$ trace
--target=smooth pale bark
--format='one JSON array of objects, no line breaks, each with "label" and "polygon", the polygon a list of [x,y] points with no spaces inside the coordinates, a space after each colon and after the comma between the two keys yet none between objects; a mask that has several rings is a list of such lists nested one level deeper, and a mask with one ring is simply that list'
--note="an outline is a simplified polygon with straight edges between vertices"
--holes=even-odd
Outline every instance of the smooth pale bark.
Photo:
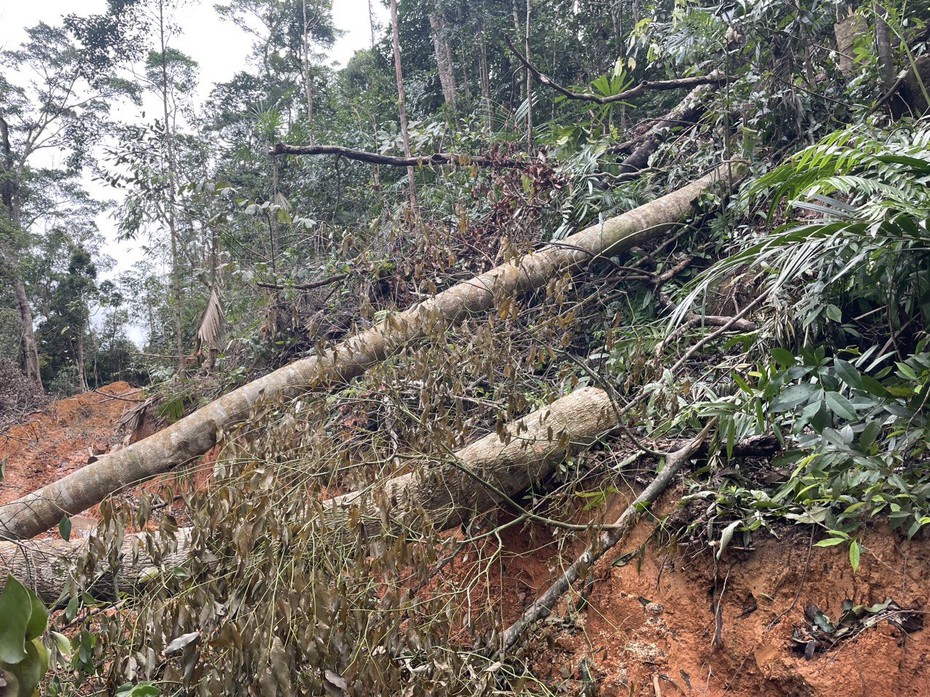
[{"label": "smooth pale bark", "polygon": [[[588,446],[616,425],[616,414],[605,391],[589,387],[580,389],[506,426],[504,439],[493,432],[436,463],[423,463],[410,473],[394,477],[364,493],[355,492],[323,501],[320,528],[338,535],[350,532],[350,521],[356,520],[366,534],[378,534],[384,527],[382,511],[387,511],[391,529],[422,529],[427,520],[438,531],[466,522],[477,514],[491,509],[503,501],[498,491],[510,498],[547,478],[567,454]],[[21,542],[0,542],[0,589],[8,573],[34,589],[45,602],[53,602],[61,595],[67,580],[73,576],[76,563],[86,552],[90,541],[85,539],[69,542],[50,538]],[[169,552],[156,561],[148,550],[167,546],[157,532],[128,535],[121,549],[121,563],[115,578],[110,570],[98,576],[89,584],[78,583],[82,589],[115,597],[115,591],[129,592],[160,570],[168,570],[184,563],[191,554],[191,528],[182,529],[174,536]]]},{"label": "smooth pale bark", "polygon": [[80,589],[96,597],[116,598],[117,593],[130,593],[148,579],[156,577],[160,571],[175,568],[187,561],[190,556],[192,528],[182,528],[174,535],[169,551],[153,556],[147,546],[147,536],[152,535],[156,548],[166,548],[165,539],[155,533],[139,533],[126,536],[120,552],[120,565],[115,576],[109,567],[102,546],[97,550],[100,557],[92,579],[79,578],[75,566],[87,552],[90,545],[96,541],[90,538],[67,541],[60,539],[41,539],[17,542],[0,542],[0,590],[9,574],[34,591],[47,604],[55,603],[62,595],[69,580],[75,578]]},{"label": "smooth pale bark", "polygon": [[452,287],[403,312],[395,313],[375,326],[348,339],[320,355],[299,360],[235,390],[151,436],[101,459],[16,501],[0,506],[0,538],[21,539],[32,537],[57,524],[63,516],[81,512],[123,488],[197,458],[216,444],[219,434],[247,418],[260,399],[285,399],[352,379],[399,350],[412,339],[490,310],[498,299],[508,298],[544,287],[550,278],[563,271],[579,269],[596,258],[615,254],[667,232],[689,215],[698,196],[710,190],[728,190],[733,180],[744,172],[743,163],[725,163],[704,177],[636,209],[587,228],[566,239],[526,255]]}]

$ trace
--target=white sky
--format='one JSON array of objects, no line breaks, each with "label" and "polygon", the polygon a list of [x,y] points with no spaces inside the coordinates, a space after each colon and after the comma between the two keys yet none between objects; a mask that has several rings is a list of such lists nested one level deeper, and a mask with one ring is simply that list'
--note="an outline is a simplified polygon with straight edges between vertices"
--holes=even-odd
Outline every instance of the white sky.
[{"label": "white sky", "polygon": [[[218,0],[187,0],[174,16],[174,21],[181,28],[182,34],[172,40],[171,45],[190,56],[199,64],[199,103],[204,100],[215,83],[227,81],[237,72],[246,68],[252,38],[230,22],[221,20],[213,8]],[[26,37],[25,28],[43,22],[56,26],[65,14],[99,14],[105,10],[106,0],[0,0],[0,49],[15,49]],[[343,67],[355,51],[370,46],[369,0],[333,0],[333,17],[336,27],[344,32],[330,52],[329,61]],[[107,212],[98,218],[98,225],[108,242],[106,250],[117,262],[114,272],[126,271],[142,256],[138,243],[117,241],[113,223]],[[85,185],[96,198],[112,199],[117,197],[117,192],[97,182],[85,180]],[[386,10],[380,0],[370,0],[377,21],[383,28],[387,22]],[[131,337],[137,341],[141,338],[134,330]],[[376,38],[381,36],[376,26]]]}]

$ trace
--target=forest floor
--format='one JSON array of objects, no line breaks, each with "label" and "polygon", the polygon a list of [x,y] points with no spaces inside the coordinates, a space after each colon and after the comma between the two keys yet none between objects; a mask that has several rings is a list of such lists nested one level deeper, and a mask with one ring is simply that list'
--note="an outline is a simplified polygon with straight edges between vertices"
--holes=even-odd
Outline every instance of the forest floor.
[{"label": "forest floor", "polygon": [[[608,696],[628,695],[681,695],[889,697],[893,695],[930,695],[930,631],[919,628],[930,597],[930,541],[906,541],[885,530],[873,528],[864,533],[861,567],[853,574],[845,547],[816,548],[808,531],[786,527],[777,538],[759,533],[751,549],[729,549],[724,560],[716,561],[712,547],[692,548],[654,542],[652,526],[643,523],[625,543],[601,560],[584,595],[570,595],[533,636],[521,653],[535,674],[557,693]],[[74,470],[124,441],[116,426],[122,414],[142,399],[140,391],[121,381],[95,391],[53,402],[0,434],[0,459],[6,459],[6,474],[0,485],[0,503],[12,500]],[[567,561],[539,540],[552,539],[545,527],[510,527],[501,534],[505,551],[487,572],[475,602],[489,603],[505,623],[510,622],[552,582],[554,571]],[[842,631],[825,623],[827,617],[837,626],[846,599],[867,607],[891,599],[897,604],[846,622]],[[75,517],[73,530],[88,535],[98,515],[95,509]],[[809,659],[804,654],[804,644],[791,641],[795,632],[820,640]],[[448,580],[469,573],[465,559],[451,564],[441,575]],[[823,614],[815,620],[832,632],[814,630],[815,605]],[[610,506],[618,512],[627,503],[620,497]],[[677,500],[672,491],[665,501]]]}]

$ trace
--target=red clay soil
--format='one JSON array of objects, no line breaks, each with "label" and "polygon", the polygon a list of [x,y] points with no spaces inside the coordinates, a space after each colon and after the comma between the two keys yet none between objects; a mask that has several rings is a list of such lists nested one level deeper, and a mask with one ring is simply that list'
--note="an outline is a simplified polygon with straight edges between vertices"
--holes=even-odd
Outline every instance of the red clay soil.
[{"label": "red clay soil", "polygon": [[[930,544],[925,540],[906,542],[887,532],[869,531],[861,538],[865,548],[858,573],[853,573],[845,548],[812,548],[809,531],[787,530],[780,540],[761,535],[751,551],[739,552],[715,564],[713,549],[692,552],[650,544],[640,562],[634,557],[620,567],[613,564],[646,542],[651,531],[643,524],[627,542],[601,559],[593,574],[594,584],[580,612],[578,593],[565,598],[550,620],[535,631],[524,651],[532,671],[566,694],[586,694],[586,678],[595,682],[599,697],[634,695],[683,695],[888,697],[903,695],[930,695],[930,628],[907,633],[884,621],[808,659],[792,650],[792,631],[811,626],[803,611],[811,602],[834,621],[840,616],[845,599],[867,606],[891,598],[903,608],[916,610],[922,618],[930,592]],[[529,586],[549,581],[537,578],[538,560],[517,556],[504,574],[513,581],[525,576]],[[530,574],[522,574],[523,560],[529,561]],[[546,586],[540,584],[531,592],[537,596]],[[516,616],[504,610],[505,620]]]},{"label": "red clay soil", "polygon": [[116,424],[122,414],[141,400],[141,391],[125,382],[117,382],[98,389],[50,403],[38,413],[32,415],[23,423],[13,426],[0,434],[0,459],[7,459],[6,474],[0,484],[0,504],[14,500],[87,464],[90,459],[106,452],[120,440],[116,432]]},{"label": "red clay soil", "polygon": [[[567,596],[548,620],[532,630],[520,655],[552,691],[603,697],[681,695],[889,697],[903,695],[930,695],[930,628],[907,633],[884,621],[808,659],[792,650],[790,639],[795,628],[810,626],[803,609],[813,602],[832,619],[836,619],[846,598],[866,606],[892,598],[899,606],[925,613],[930,595],[930,541],[904,541],[890,533],[871,529],[861,538],[864,546],[860,570],[853,574],[845,548],[812,548],[808,529],[786,530],[779,540],[761,535],[750,551],[732,551],[718,563],[710,549],[693,550],[647,543],[653,529],[642,523],[631,538],[604,557],[595,569],[585,602],[575,593]],[[41,413],[0,435],[0,458],[7,458],[6,478],[0,485],[0,502],[8,501],[76,469],[121,440],[114,431],[121,413],[140,399],[139,391],[122,382],[51,404]],[[509,623],[547,587],[569,555],[559,562],[551,532],[543,526],[513,527],[502,532],[503,553],[476,577],[475,554],[461,555],[436,578],[440,584],[471,585],[470,601],[478,608],[491,608],[500,621]],[[614,563],[646,544],[646,553],[619,566]]]}]

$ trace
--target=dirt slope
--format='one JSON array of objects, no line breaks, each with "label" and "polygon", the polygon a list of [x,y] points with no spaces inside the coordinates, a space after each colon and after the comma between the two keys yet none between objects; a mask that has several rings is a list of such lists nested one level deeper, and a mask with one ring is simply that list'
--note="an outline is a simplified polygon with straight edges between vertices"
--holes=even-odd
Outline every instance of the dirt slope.
[{"label": "dirt slope", "polygon": [[[834,622],[841,615],[844,599],[868,606],[890,598],[922,619],[930,592],[930,542],[898,540],[887,532],[869,531],[861,538],[866,549],[858,573],[853,574],[845,548],[812,548],[809,531],[786,531],[781,540],[762,535],[752,551],[738,552],[718,563],[708,548],[698,552],[650,546],[639,564],[635,557],[620,567],[612,564],[645,542],[651,531],[641,526],[635,536],[596,567],[593,586],[583,612],[576,612],[578,595],[563,603],[559,617],[538,633],[527,653],[535,670],[563,687],[567,694],[584,694],[586,672],[597,684],[599,697],[626,695],[685,695],[888,697],[900,695],[930,695],[930,630],[906,633],[885,620],[809,659],[792,649],[792,631],[812,626],[804,610],[813,603]],[[715,645],[719,607],[719,644]],[[520,575],[517,568],[506,575]]]},{"label": "dirt slope", "polygon": [[141,400],[141,391],[125,382],[116,382],[99,389],[49,403],[46,407],[23,422],[0,433],[0,460],[7,460],[5,477],[0,482],[0,504],[13,500],[85,465],[91,458],[106,452],[121,439],[116,433],[116,424],[123,413]]}]

